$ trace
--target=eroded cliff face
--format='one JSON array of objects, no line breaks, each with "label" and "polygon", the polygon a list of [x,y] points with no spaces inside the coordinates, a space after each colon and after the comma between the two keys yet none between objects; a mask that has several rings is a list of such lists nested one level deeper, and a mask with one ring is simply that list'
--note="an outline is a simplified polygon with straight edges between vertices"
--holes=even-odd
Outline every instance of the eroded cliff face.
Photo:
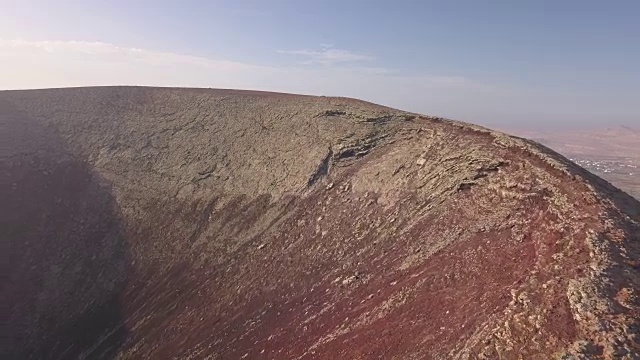
[{"label": "eroded cliff face", "polygon": [[16,358],[208,358],[213,359],[424,358],[636,358],[640,350],[640,203],[539,144],[465,124],[399,111],[351,99],[223,90],[138,88],[124,87],[0,92],[2,193],[10,200],[1,202],[3,251],[7,255],[5,352]]}]

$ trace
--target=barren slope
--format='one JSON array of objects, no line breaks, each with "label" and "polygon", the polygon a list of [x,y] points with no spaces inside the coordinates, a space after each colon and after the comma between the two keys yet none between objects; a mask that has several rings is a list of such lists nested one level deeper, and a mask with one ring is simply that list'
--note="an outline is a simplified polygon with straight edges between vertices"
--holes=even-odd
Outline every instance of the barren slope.
[{"label": "barren slope", "polygon": [[327,359],[344,358],[461,359],[638,358],[640,351],[640,203],[541,145],[460,123],[407,113],[351,99],[223,90],[113,87],[0,92],[0,231],[3,260],[3,351],[7,358],[60,358]]}]

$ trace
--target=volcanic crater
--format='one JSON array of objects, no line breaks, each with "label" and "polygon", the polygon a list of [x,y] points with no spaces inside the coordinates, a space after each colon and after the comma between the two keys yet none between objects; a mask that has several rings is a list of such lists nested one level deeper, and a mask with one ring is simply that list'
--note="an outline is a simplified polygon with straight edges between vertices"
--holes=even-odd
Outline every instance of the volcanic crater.
[{"label": "volcanic crater", "polygon": [[232,90],[129,87],[97,87],[0,92],[0,233],[3,258],[2,358],[39,359],[640,359],[640,202],[540,144],[469,124],[401,111],[353,99]]}]

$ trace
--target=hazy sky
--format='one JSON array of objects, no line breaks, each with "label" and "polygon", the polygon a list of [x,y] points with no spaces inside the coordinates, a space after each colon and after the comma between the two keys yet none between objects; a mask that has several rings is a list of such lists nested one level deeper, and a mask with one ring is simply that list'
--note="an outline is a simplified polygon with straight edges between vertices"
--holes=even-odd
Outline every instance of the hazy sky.
[{"label": "hazy sky", "polygon": [[0,0],[0,89],[11,89],[92,85],[147,85],[240,88],[355,97],[399,108],[490,125],[511,125],[534,129],[549,125],[571,127],[577,126],[640,125],[640,1],[416,1],[306,1],[134,1]]}]

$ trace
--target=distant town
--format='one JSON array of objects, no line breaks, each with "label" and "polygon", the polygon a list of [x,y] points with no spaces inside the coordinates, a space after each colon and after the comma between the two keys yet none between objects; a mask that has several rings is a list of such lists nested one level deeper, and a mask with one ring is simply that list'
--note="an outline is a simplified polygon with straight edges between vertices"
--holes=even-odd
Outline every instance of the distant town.
[{"label": "distant town", "polygon": [[597,160],[574,156],[569,159],[589,171],[601,177],[630,195],[640,200],[640,161],[637,159],[626,158],[620,157],[621,158],[601,159]]},{"label": "distant town", "polygon": [[640,172],[638,169],[638,165],[634,164],[634,159],[614,160],[595,160],[575,158],[571,158],[569,159],[589,171],[606,174],[611,173],[617,173],[621,175],[636,176],[640,176]]}]

